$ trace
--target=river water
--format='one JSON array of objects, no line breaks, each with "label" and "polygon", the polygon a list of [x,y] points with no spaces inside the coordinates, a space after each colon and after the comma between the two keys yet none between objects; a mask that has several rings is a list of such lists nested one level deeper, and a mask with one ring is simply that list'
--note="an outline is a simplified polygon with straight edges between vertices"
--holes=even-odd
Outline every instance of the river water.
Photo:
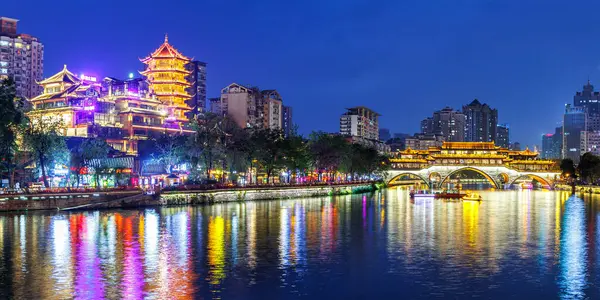
[{"label": "river water", "polygon": [[178,298],[271,299],[294,298],[328,299],[358,299],[471,298],[502,299],[513,298],[566,299],[579,298],[600,299],[600,198],[577,198],[563,192],[533,191],[482,192],[483,202],[448,202],[437,200],[410,200],[406,191],[391,189],[376,194],[290,200],[219,204],[203,206],[79,212],[36,212],[0,215],[0,298],[69,299],[123,299],[169,299]]}]

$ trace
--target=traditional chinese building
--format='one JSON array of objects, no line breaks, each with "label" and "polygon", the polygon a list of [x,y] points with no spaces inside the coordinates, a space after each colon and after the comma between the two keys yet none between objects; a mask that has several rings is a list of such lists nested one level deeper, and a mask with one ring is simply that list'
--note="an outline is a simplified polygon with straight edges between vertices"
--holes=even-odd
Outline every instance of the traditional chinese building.
[{"label": "traditional chinese building", "polygon": [[167,35],[165,37],[164,43],[156,50],[147,57],[140,60],[146,65],[146,69],[139,73],[145,76],[149,84],[149,89],[165,107],[166,111],[165,126],[173,128],[182,128],[186,127],[188,121],[191,108],[188,102],[192,97],[189,91],[191,86],[188,77],[192,72],[186,67],[192,60],[179,52],[179,51],[169,44]]},{"label": "traditional chinese building", "polygon": [[96,77],[82,75],[76,76],[65,67],[61,71],[39,83],[43,88],[43,93],[31,100],[33,110],[28,113],[30,117],[35,117],[60,119],[64,129],[63,134],[70,137],[99,138],[105,139],[114,149],[130,155],[136,155],[138,151],[138,141],[165,133],[192,133],[193,131],[185,129],[168,121],[168,106],[150,91],[148,82],[141,78],[124,80],[108,77],[99,82]]},{"label": "traditional chinese building", "polygon": [[121,130],[117,123],[115,108],[115,102],[110,99],[101,97],[102,87],[95,77],[82,75],[78,77],[68,70],[66,64],[60,72],[38,83],[43,89],[43,93],[31,99],[32,110],[28,114],[34,121],[52,118],[60,120],[64,129],[63,134],[67,136],[84,137],[96,137],[100,136],[106,139],[111,146],[116,147],[122,143]]}]

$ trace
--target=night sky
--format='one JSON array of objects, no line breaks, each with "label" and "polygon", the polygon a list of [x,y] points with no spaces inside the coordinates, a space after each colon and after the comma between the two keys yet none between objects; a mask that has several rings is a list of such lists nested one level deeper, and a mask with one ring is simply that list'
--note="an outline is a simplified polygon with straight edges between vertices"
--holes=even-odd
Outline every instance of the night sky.
[{"label": "night sky", "polygon": [[208,97],[217,97],[221,88],[233,82],[255,85],[265,89],[278,89],[286,104],[294,107],[294,119],[303,134],[315,130],[338,131],[339,117],[346,107],[365,105],[382,114],[380,125],[394,132],[413,133],[419,131],[419,121],[445,106],[458,108],[476,98],[498,109],[500,123],[510,123],[512,140],[527,145],[540,144],[541,133],[553,132],[561,117],[565,103],[571,103],[573,94],[585,84],[588,78],[600,88],[600,29],[596,16],[600,8],[599,1],[486,1],[482,0],[462,1],[372,1],[330,0],[274,1],[131,1],[25,1],[3,0],[0,15],[19,19],[19,32],[37,36],[45,45],[45,77],[54,74],[65,64],[74,72],[126,78],[127,74],[144,68],[138,59],[147,55],[159,46],[167,33],[172,44],[186,55],[208,63]]}]

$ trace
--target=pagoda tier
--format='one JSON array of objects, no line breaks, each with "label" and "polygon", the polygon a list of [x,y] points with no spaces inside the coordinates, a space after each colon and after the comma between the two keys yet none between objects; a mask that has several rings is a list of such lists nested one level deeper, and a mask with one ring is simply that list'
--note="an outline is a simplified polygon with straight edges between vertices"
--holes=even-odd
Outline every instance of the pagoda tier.
[{"label": "pagoda tier", "polygon": [[139,60],[146,65],[146,69],[139,73],[146,77],[149,84],[149,88],[166,107],[169,113],[168,120],[187,120],[185,113],[191,110],[187,102],[192,96],[189,92],[191,85],[187,77],[192,73],[186,67],[190,63],[191,59],[185,56],[167,42],[169,37],[165,36],[164,43],[156,50],[147,57]]}]

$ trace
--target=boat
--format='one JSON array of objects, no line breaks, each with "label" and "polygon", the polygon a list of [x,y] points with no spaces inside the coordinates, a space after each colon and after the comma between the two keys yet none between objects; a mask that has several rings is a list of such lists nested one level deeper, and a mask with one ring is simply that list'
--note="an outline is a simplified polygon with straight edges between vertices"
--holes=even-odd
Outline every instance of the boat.
[{"label": "boat", "polygon": [[462,200],[469,201],[482,201],[482,197],[479,194],[475,193],[469,193],[462,197]]},{"label": "boat", "polygon": [[411,199],[434,199],[435,197],[435,195],[424,190],[422,191],[415,191],[411,190],[409,194]]},{"label": "boat", "polygon": [[435,198],[440,199],[460,199],[466,196],[466,194],[459,191],[453,191],[451,192],[445,191],[438,193],[435,194]]}]

